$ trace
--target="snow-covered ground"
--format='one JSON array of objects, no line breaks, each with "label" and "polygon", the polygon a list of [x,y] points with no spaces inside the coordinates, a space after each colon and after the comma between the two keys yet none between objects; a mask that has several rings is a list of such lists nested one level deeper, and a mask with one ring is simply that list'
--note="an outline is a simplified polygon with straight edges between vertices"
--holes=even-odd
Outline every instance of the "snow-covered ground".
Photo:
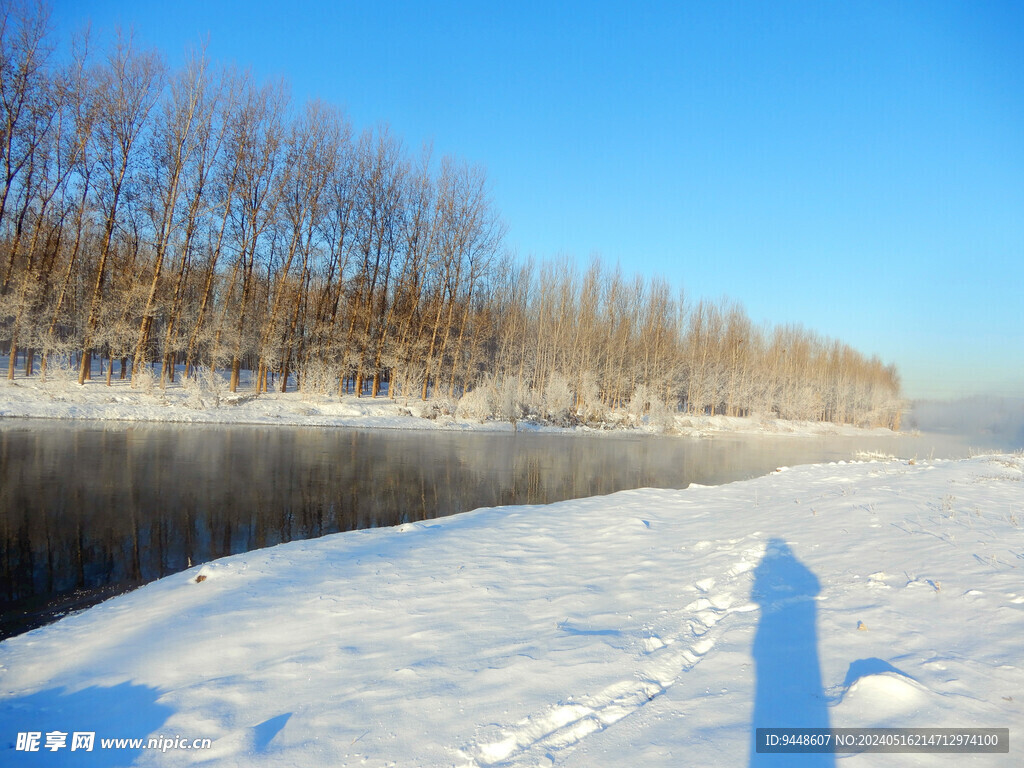
[{"label": "snow-covered ground", "polygon": [[[1009,727],[1010,755],[861,754],[835,757],[846,766],[1024,765],[1020,726],[1024,718],[1024,457],[1019,454],[933,462],[887,461],[798,467],[726,486],[632,491],[544,506],[485,509],[424,523],[345,533],[234,556],[177,574],[36,631],[0,643],[0,763],[5,765],[314,766],[672,766],[767,765],[750,747],[756,726]],[[94,751],[18,752],[17,733],[96,732]],[[101,738],[211,739],[207,750],[102,749]],[[832,755],[788,755],[772,765],[834,765]]]},{"label": "snow-covered ground", "polygon": [[[184,387],[179,381],[162,389],[150,380],[148,386],[132,388],[129,382],[115,378],[109,388],[97,367],[93,380],[81,386],[67,371],[52,373],[47,380],[19,375],[12,382],[0,378],[0,418],[11,417],[223,424],[283,424],[301,426],[335,426],[369,428],[512,431],[511,422],[457,418],[452,402],[376,397],[305,395],[299,392],[254,394],[247,386],[231,394],[221,376],[206,378],[201,386],[192,381]],[[615,431],[662,432],[669,425],[671,433],[698,437],[715,433],[746,434],[841,435],[893,435],[889,429],[864,429],[828,423],[761,418],[675,415],[672,425],[647,423],[648,419],[630,422],[625,413],[612,414],[604,426]],[[591,427],[561,428],[523,420],[517,425],[519,430],[572,431],[591,433],[602,430]],[[0,357],[0,370],[5,370],[4,358]]]}]

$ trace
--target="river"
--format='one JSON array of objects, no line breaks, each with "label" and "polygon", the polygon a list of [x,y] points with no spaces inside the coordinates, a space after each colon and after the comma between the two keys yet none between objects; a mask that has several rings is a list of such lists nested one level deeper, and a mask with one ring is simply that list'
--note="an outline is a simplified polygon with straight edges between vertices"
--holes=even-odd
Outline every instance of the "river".
[{"label": "river", "polygon": [[683,488],[692,483],[712,485],[758,476],[784,465],[853,459],[858,449],[921,458],[963,455],[967,445],[950,437],[720,437],[693,440],[680,437],[486,433],[346,429],[63,422],[0,420],[0,638],[23,632],[127,589],[213,559],[287,541],[449,515],[485,506],[545,503],[642,487]]}]

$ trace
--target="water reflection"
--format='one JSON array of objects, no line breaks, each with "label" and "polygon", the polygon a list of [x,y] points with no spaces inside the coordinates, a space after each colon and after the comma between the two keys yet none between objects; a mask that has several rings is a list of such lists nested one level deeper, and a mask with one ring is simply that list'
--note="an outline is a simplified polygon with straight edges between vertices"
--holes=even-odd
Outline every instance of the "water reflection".
[{"label": "water reflection", "polygon": [[897,441],[823,438],[685,440],[678,438],[443,433],[292,428],[93,424],[0,420],[0,637],[32,627],[59,612],[210,559],[301,538],[443,516],[483,506],[542,503],[639,487],[686,487],[689,483],[714,484],[761,475],[780,465],[848,458],[860,447],[896,451]]}]

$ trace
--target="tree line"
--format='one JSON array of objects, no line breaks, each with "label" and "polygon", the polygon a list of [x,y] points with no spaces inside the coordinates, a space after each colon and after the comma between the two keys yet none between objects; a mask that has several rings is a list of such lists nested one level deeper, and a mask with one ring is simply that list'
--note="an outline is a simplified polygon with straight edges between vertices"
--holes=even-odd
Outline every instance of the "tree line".
[{"label": "tree line", "polygon": [[557,421],[599,418],[610,409],[630,409],[635,413],[754,414],[895,426],[900,381],[894,368],[799,327],[756,327],[737,303],[683,300],[663,280],[628,277],[597,262],[582,270],[567,261],[534,264],[509,254],[484,170],[453,157],[434,158],[428,148],[411,153],[386,126],[357,130],[339,110],[320,101],[293,104],[285,82],[258,82],[251,74],[212,63],[200,49],[177,71],[121,33],[102,47],[82,36],[60,50],[52,42],[45,7],[3,0],[0,36],[0,346],[8,352],[8,379],[20,362],[27,376],[74,364],[80,384],[91,377],[97,356],[107,379],[158,377],[161,387],[198,369],[229,371],[232,392],[247,370],[257,393],[274,386],[329,393],[433,399],[468,415],[516,419],[535,412]]}]

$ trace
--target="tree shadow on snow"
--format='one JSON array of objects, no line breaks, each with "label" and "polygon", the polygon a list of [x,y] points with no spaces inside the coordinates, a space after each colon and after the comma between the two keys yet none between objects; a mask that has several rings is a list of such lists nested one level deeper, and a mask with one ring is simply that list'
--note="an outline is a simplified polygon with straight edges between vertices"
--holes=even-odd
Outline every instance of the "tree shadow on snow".
[{"label": "tree shadow on snow", "polygon": [[752,648],[757,678],[751,737],[750,766],[812,766],[816,768],[835,765],[834,755],[813,753],[789,754],[757,753],[756,748],[756,728],[829,728],[830,724],[819,664],[816,627],[816,596],[820,590],[819,582],[813,573],[796,558],[786,542],[773,538],[768,544],[765,554],[755,571],[751,599],[760,605],[762,613]]},{"label": "tree shadow on snow", "polygon": [[[158,690],[125,682],[111,687],[92,686],[73,692],[55,688],[16,698],[0,700],[0,765],[21,766],[61,766],[114,768],[131,765],[143,750],[130,748],[102,748],[101,739],[141,739],[144,743],[152,733],[154,737],[175,735],[157,732],[172,713],[172,708],[157,703]],[[40,733],[38,751],[18,750],[18,733]],[[92,752],[81,748],[71,751],[74,732],[95,734]],[[46,748],[47,732],[67,733],[64,747],[52,751]]]}]

